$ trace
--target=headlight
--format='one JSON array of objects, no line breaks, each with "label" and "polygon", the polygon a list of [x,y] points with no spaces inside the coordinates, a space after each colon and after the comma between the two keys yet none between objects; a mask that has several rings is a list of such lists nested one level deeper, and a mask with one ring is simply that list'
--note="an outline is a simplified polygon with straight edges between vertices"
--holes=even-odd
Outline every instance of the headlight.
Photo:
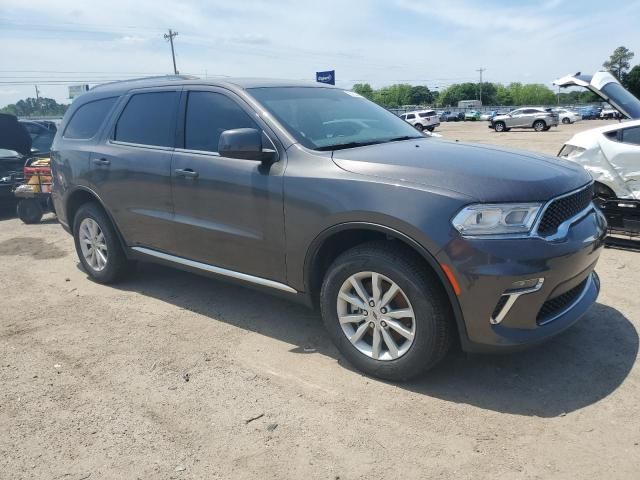
[{"label": "headlight", "polygon": [[581,155],[587,149],[567,144],[563,146],[563,147],[557,156],[571,160]]},{"label": "headlight", "polygon": [[530,231],[541,208],[542,203],[528,203],[524,204],[478,204],[467,206],[456,215],[452,221],[453,226],[464,236],[485,235],[498,235],[522,233],[526,233]]}]

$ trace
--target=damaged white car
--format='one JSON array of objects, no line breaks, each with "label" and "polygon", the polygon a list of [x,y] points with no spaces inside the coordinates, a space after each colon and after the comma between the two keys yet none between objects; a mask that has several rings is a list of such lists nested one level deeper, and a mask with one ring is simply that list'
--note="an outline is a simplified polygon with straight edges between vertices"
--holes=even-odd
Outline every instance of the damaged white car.
[{"label": "damaged white car", "polygon": [[576,134],[565,144],[560,152],[559,156],[580,164],[589,171],[596,182],[596,195],[601,196],[640,200],[640,120],[635,120],[612,125],[608,125]]},{"label": "damaged white car", "polygon": [[576,134],[561,149],[559,156],[578,163],[590,172],[595,181],[596,202],[606,214],[610,229],[632,235],[640,235],[640,101],[628,91],[608,72],[598,72],[592,76],[578,74],[565,77],[553,83],[562,87],[580,86],[591,90],[613,106],[623,115],[633,120],[597,128]]}]

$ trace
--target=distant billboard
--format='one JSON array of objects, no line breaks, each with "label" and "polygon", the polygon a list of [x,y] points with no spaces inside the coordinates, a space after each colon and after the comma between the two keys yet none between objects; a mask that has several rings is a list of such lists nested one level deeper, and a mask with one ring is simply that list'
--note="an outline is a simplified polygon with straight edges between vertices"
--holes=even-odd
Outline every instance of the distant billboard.
[{"label": "distant billboard", "polygon": [[89,89],[89,85],[84,84],[86,85],[72,85],[68,87],[69,95],[69,99],[73,99],[88,91]]},{"label": "distant billboard", "polygon": [[316,81],[320,83],[324,83],[328,84],[335,85],[335,70],[330,70],[332,71],[328,71],[316,72]]}]

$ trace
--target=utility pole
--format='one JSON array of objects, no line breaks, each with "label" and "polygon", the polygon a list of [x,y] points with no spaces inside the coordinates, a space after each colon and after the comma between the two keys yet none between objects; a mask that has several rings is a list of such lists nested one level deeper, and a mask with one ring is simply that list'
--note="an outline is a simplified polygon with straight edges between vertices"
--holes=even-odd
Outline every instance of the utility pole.
[{"label": "utility pole", "polygon": [[170,28],[168,34],[164,34],[164,38],[170,42],[173,64],[174,74],[176,75],[179,73],[176,66],[175,53],[174,51],[173,38],[177,36],[179,32],[173,32]]},{"label": "utility pole", "polygon": [[481,67],[475,71],[479,72],[480,83],[479,84],[479,99],[482,105],[482,76],[483,72],[487,69],[485,69]]},{"label": "utility pole", "polygon": [[39,90],[37,86],[38,85],[35,85],[36,99],[39,100]]}]

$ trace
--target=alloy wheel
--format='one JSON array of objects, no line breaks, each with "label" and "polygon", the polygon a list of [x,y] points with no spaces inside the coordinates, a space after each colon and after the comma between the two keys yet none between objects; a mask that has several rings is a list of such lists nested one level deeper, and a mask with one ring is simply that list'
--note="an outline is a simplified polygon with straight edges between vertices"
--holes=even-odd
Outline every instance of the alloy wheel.
[{"label": "alloy wheel", "polygon": [[98,223],[91,218],[86,218],[82,220],[79,229],[79,237],[81,250],[84,258],[89,266],[95,271],[102,271],[106,267],[108,260],[108,251],[104,234]]},{"label": "alloy wheel", "polygon": [[345,280],[340,289],[337,300],[337,310],[339,322],[344,334],[359,352],[375,360],[388,361],[398,359],[407,353],[414,341],[416,333],[416,324],[414,311],[407,296],[395,282],[380,273],[368,271],[354,274]]}]

